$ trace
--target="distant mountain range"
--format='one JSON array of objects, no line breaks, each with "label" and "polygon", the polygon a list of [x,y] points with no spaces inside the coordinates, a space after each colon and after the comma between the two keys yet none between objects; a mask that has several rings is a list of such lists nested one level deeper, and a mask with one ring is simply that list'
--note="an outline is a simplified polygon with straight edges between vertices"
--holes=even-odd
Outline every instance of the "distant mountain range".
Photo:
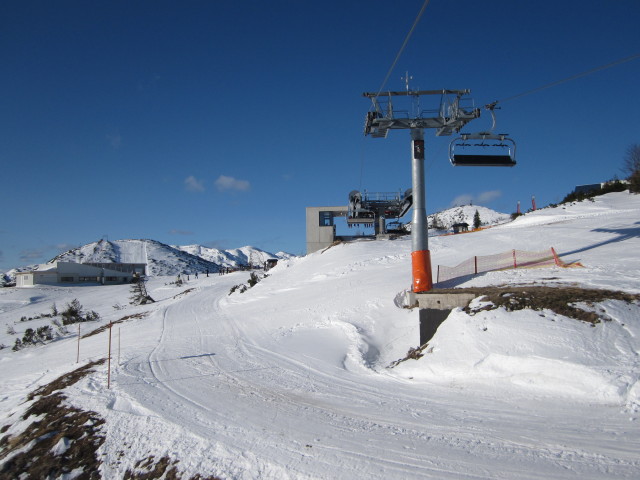
[{"label": "distant mountain range", "polygon": [[[285,259],[295,256],[284,252],[273,254],[251,246],[228,250],[219,250],[198,245],[182,246],[171,246],[151,239],[128,239],[111,241],[102,240],[69,250],[53,258],[48,263],[52,263],[57,261],[83,263],[107,263],[111,262],[128,263],[146,263],[148,276],[170,276],[180,274],[192,274],[196,272],[217,272],[221,268],[232,268],[250,265],[263,265],[267,259]],[[6,272],[11,277],[18,271],[37,269],[39,265],[34,265]]]},{"label": "distant mountain range", "polygon": [[[102,240],[69,250],[55,257],[48,262],[62,261],[82,263],[103,263],[110,262],[133,263],[146,263],[148,276],[168,276],[201,272],[216,272],[221,268],[232,268],[249,265],[263,265],[267,259],[287,259],[295,256],[284,252],[272,253],[250,246],[227,250],[220,250],[199,245],[173,246],[149,239],[127,239],[111,241]],[[466,205],[448,209],[428,216],[429,229],[450,230],[454,224],[465,222],[472,226],[475,212],[478,211],[482,225],[494,225],[510,221],[510,215],[497,212],[489,208],[481,206]],[[31,265],[6,272],[5,277],[13,278],[16,272],[37,269],[39,265]],[[406,227],[410,231],[410,223]]]}]

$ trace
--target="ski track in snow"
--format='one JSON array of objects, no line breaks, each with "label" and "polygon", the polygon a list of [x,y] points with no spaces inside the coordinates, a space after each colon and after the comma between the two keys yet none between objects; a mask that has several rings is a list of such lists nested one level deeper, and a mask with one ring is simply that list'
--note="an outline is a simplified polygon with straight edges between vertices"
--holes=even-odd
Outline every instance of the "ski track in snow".
[{"label": "ski track in snow", "polygon": [[[208,431],[205,436],[219,437],[218,428],[231,429],[232,435],[223,442],[228,448],[232,445],[239,455],[253,455],[255,459],[273,457],[276,451],[279,462],[293,478],[304,474],[305,459],[316,452],[323,452],[324,469],[341,471],[348,477],[360,478],[364,474],[374,475],[380,471],[397,478],[428,472],[436,478],[448,475],[474,477],[470,472],[477,469],[484,457],[505,460],[512,455],[534,463],[549,461],[580,474],[580,464],[590,465],[594,460],[607,465],[608,471],[616,465],[603,456],[553,443],[542,448],[536,418],[529,442],[510,438],[484,439],[488,432],[481,432],[475,424],[469,433],[457,422],[447,425],[437,421],[431,410],[453,410],[463,407],[451,405],[428,405],[410,387],[408,393],[399,395],[403,383],[391,378],[374,379],[373,383],[359,381],[361,377],[350,375],[345,379],[338,375],[333,364],[330,369],[314,368],[259,345],[236,319],[219,314],[226,331],[222,338],[235,339],[235,343],[217,346],[216,354],[203,357],[215,372],[206,381],[224,380],[224,392],[233,394],[233,398],[222,406],[233,405],[232,411],[224,413],[216,408],[213,425],[202,421],[202,416],[212,411],[199,396],[195,399],[193,382],[176,380],[174,375],[189,377],[182,368],[174,372],[169,368],[177,362],[162,362],[158,352],[162,352],[175,359],[179,353],[160,348],[171,335],[167,331],[169,306],[164,312],[161,340],[150,355],[150,368],[157,383],[173,398],[160,415],[171,419],[178,404],[184,412],[175,422],[181,425],[190,424],[189,431]],[[469,458],[462,462],[458,457],[452,466],[423,454],[441,449],[452,449]],[[212,338],[200,326],[199,313],[191,309],[187,316],[182,308],[179,317],[189,318],[195,328],[190,330],[183,325],[178,331],[198,331],[201,341]],[[513,430],[526,430],[526,421],[512,411]],[[203,364],[195,364],[193,377],[199,383],[203,378]],[[438,435],[429,435],[420,426],[425,417]],[[238,408],[251,416],[251,422],[238,418]],[[364,443],[373,447],[374,457],[361,449]],[[496,415],[495,407],[490,406],[487,418]],[[270,412],[257,418],[253,412],[264,410]],[[208,351],[204,344],[190,351]],[[340,392],[340,395],[322,395],[317,392]],[[507,474],[516,476],[522,465]],[[497,399],[489,397],[485,401],[492,405]],[[475,478],[483,478],[490,469],[487,465],[485,472]],[[304,422],[307,428],[302,430],[297,420]],[[507,416],[503,410],[501,420],[506,422]],[[399,397],[390,398],[390,389]],[[464,414],[459,411],[457,420],[462,420]],[[367,380],[377,375],[366,375]]]}]

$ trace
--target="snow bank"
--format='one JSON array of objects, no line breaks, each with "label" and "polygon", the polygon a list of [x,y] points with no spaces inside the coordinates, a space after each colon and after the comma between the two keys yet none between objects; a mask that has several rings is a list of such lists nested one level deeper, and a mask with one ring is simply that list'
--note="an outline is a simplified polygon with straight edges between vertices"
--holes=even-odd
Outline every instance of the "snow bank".
[{"label": "snow bank", "polygon": [[458,309],[443,323],[430,343],[426,354],[420,360],[404,362],[395,369],[401,377],[444,384],[469,385],[482,385],[507,391],[514,387],[526,389],[533,395],[562,397],[589,402],[620,404],[637,402],[638,362],[634,357],[640,335],[640,306],[630,306],[617,300],[604,303],[604,308],[611,319],[594,326],[547,311],[541,312],[530,310],[507,312],[503,309],[483,311],[471,316]]}]

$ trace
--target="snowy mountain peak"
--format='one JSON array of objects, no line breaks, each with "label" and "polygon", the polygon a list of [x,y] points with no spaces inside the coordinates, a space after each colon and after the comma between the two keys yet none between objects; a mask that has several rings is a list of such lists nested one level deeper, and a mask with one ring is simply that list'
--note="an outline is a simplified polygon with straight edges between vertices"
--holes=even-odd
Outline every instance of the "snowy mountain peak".
[{"label": "snowy mountain peak", "polygon": [[465,205],[455,207],[439,212],[432,214],[428,216],[429,228],[441,230],[447,230],[452,228],[454,224],[461,223],[466,223],[473,227],[475,212],[477,211],[480,217],[481,226],[495,225],[505,223],[510,221],[510,215],[498,212],[486,207],[477,205]]}]

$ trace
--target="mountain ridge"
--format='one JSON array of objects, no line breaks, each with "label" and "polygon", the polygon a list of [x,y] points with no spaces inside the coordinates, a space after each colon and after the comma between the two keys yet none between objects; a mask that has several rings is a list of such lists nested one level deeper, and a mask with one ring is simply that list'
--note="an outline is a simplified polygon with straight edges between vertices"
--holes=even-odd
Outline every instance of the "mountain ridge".
[{"label": "mountain ridge", "polygon": [[111,241],[102,239],[66,251],[54,257],[44,264],[28,266],[11,270],[4,275],[12,279],[18,271],[36,270],[43,265],[49,265],[55,262],[96,263],[147,263],[147,276],[171,276],[181,274],[189,274],[209,272],[217,272],[223,268],[235,268],[250,265],[263,265],[266,260],[273,259],[287,259],[295,256],[284,252],[274,254],[252,246],[248,246],[227,250],[220,250],[199,245],[181,246],[174,246],[150,239],[124,239]]}]

